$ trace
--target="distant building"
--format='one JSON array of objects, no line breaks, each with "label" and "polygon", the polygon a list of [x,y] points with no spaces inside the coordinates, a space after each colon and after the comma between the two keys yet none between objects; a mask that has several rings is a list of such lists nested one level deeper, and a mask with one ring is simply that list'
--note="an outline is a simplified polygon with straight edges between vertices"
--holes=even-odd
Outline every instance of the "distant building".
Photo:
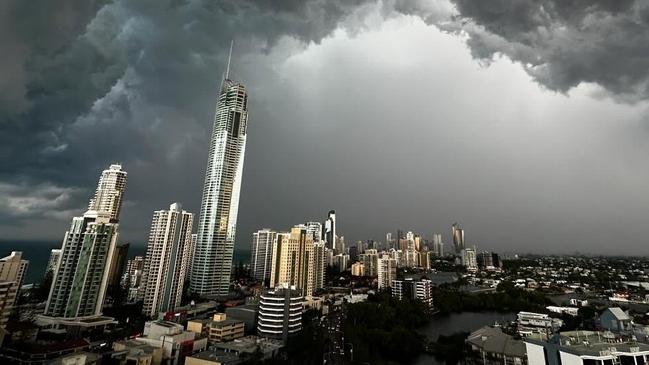
[{"label": "distant building", "polygon": [[352,264],[351,268],[351,272],[352,276],[365,276],[364,273],[364,264],[360,262],[355,262],[357,263]]},{"label": "distant building", "polygon": [[422,268],[427,270],[431,269],[431,252],[427,251],[422,251],[418,252],[418,266]]},{"label": "distant building", "polygon": [[0,331],[4,329],[14,308],[25,273],[28,267],[29,261],[22,259],[22,252],[14,251],[8,256],[0,259]]},{"label": "distant building", "polygon": [[117,244],[111,261],[111,265],[109,269],[108,282],[108,288],[109,290],[121,287],[121,280],[123,276],[126,269],[126,265],[128,260],[129,243],[124,244]]},{"label": "distant building", "polygon": [[363,275],[361,276],[365,276],[376,277],[378,274],[378,263],[379,255],[376,249],[367,249],[364,253],[359,256],[359,260],[362,265],[363,269]]},{"label": "distant building", "polygon": [[416,280],[407,277],[405,280],[392,280],[391,290],[392,296],[400,300],[407,299],[416,299],[425,303],[429,308],[433,308],[432,286],[433,286],[431,281],[426,279]]},{"label": "distant building", "polygon": [[466,270],[470,272],[474,272],[478,271],[478,266],[477,261],[476,250],[473,248],[466,248],[461,250],[461,260],[462,264],[466,269]]},{"label": "distant building", "polygon": [[144,271],[141,289],[143,304],[142,312],[151,317],[156,317],[159,312],[171,311],[180,304],[186,277],[187,264],[190,259],[191,235],[194,215],[182,209],[180,203],[173,203],[168,210],[154,211],[144,264]]},{"label": "distant building", "polygon": [[338,254],[332,257],[333,260],[332,265],[338,272],[342,272],[346,271],[349,263],[349,255],[343,254]]},{"label": "distant building", "polygon": [[327,266],[326,247],[324,242],[320,240],[320,241],[314,243],[313,248],[313,291],[324,288],[325,284],[326,266]]},{"label": "distant building", "polygon": [[384,254],[381,258],[378,259],[377,272],[377,276],[378,288],[379,290],[388,288],[392,285],[392,281],[396,279],[397,261],[389,256]]},{"label": "distant building", "polygon": [[460,253],[462,250],[466,248],[465,245],[465,234],[463,229],[461,229],[458,223],[453,223],[451,232],[454,248],[456,253]]},{"label": "distant building", "polygon": [[272,264],[273,244],[276,238],[277,232],[269,228],[265,228],[253,233],[251,248],[251,259],[250,264],[251,276],[256,279],[262,281],[270,280]]},{"label": "distant building", "polygon": [[290,336],[298,333],[302,327],[302,301],[303,297],[301,291],[294,288],[283,287],[272,290],[268,290],[261,295],[259,304],[258,325],[258,332],[260,336],[285,340]]},{"label": "distant building", "polygon": [[320,222],[310,221],[311,222],[306,222],[305,225],[307,230],[307,234],[311,234],[313,238],[313,242],[316,243],[320,243],[323,239],[323,230],[322,225]]},{"label": "distant building", "polygon": [[442,242],[442,238],[441,234],[433,234],[433,252],[435,256],[440,257],[444,256],[444,243]]},{"label": "distant building", "polygon": [[325,242],[326,247],[337,252],[341,249],[336,245],[337,236],[336,231],[336,215],[335,210],[330,210],[328,213],[327,218],[324,224],[323,231],[323,238]]}]

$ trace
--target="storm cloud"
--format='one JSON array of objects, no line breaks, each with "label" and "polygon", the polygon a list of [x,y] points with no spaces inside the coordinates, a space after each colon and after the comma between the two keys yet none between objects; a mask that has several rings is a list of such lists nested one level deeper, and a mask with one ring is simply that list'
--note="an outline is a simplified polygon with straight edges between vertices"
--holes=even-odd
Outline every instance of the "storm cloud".
[{"label": "storm cloud", "polygon": [[[566,250],[565,239],[572,234],[575,249],[601,248],[621,234],[625,241],[641,241],[640,230],[611,228],[622,222],[641,226],[647,200],[632,193],[643,187],[648,175],[636,167],[646,150],[641,139],[647,86],[647,6],[635,1],[571,2],[569,6],[560,1],[365,1],[143,0],[28,2],[15,0],[0,4],[0,52],[9,56],[0,59],[0,163],[0,230],[5,238],[60,240],[71,215],[82,213],[101,170],[112,162],[122,162],[130,177],[122,217],[122,240],[144,243],[152,211],[176,201],[198,213],[214,105],[230,40],[235,40],[233,75],[245,83],[250,93],[250,124],[236,246],[247,247],[252,230],[268,226],[282,230],[306,220],[321,219],[329,209],[338,209],[346,239],[382,239],[383,233],[400,228],[424,232],[444,231],[456,220],[465,223],[470,241],[484,248],[538,251]],[[630,244],[627,252],[636,252],[640,244]],[[603,93],[615,101],[591,97]],[[563,94],[546,93],[543,87]]]}]

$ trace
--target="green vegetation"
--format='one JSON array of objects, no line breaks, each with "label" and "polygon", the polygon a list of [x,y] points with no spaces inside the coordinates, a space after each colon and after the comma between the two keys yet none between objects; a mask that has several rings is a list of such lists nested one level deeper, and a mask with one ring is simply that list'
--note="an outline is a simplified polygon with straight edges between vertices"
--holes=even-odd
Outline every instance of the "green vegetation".
[{"label": "green vegetation", "polygon": [[424,325],[431,319],[428,309],[422,302],[418,301],[405,300],[401,301],[391,298],[389,294],[383,293],[370,297],[367,302],[352,304],[347,307],[347,317],[343,325],[346,342],[353,344],[355,363],[387,364],[402,363],[409,363],[425,351],[426,337],[417,333],[415,329]]},{"label": "green vegetation", "polygon": [[466,346],[465,341],[470,333],[466,332],[459,332],[448,336],[441,335],[436,342],[432,342],[427,346],[428,353],[432,354],[438,361],[443,362],[448,365],[454,365],[460,363],[466,356]]},{"label": "green vegetation", "polygon": [[498,311],[502,312],[523,311],[536,311],[543,310],[545,306],[552,304],[542,293],[515,288],[511,282],[502,282],[498,287],[496,292],[490,293],[479,293],[475,294],[463,292],[454,285],[442,285],[434,289],[435,307],[442,313],[446,313],[468,311]]}]

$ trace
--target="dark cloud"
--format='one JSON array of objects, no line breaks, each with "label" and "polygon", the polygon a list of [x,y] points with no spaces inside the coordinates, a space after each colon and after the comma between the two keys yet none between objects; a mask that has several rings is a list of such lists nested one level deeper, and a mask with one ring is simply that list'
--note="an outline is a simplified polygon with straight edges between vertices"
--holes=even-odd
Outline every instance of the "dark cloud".
[{"label": "dark cloud", "polygon": [[626,0],[574,1],[550,0],[505,0],[489,1],[453,0],[459,13],[460,22],[446,25],[446,29],[466,32],[469,36],[468,43],[475,57],[485,60],[493,59],[494,55],[501,54],[521,63],[527,72],[536,80],[551,90],[566,91],[584,82],[595,83],[607,90],[615,99],[631,101],[645,100],[649,95],[649,50],[646,46],[649,41],[649,4],[645,1]]},{"label": "dark cloud", "polygon": [[[250,124],[236,245],[247,247],[250,232],[264,226],[283,229],[307,219],[320,219],[330,208],[338,209],[347,239],[382,238],[383,231],[412,228],[426,234],[445,230],[455,219],[465,223],[473,243],[494,247],[513,247],[524,234],[530,239],[521,246],[538,248],[572,234],[580,247],[614,237],[614,223],[624,220],[640,227],[646,201],[625,192],[635,191],[643,176],[622,168],[638,161],[628,156],[644,155],[644,144],[618,131],[610,131],[603,120],[612,114],[582,102],[579,111],[598,110],[592,121],[575,114],[570,129],[558,123],[539,131],[520,121],[541,124],[543,118],[565,121],[564,116],[538,110],[519,95],[540,97],[523,89],[530,83],[511,81],[512,68],[504,75],[498,60],[484,73],[495,72],[499,79],[482,78],[460,40],[432,44],[416,33],[387,32],[398,39],[363,38],[364,31],[398,17],[397,28],[425,20],[449,30],[466,32],[474,56],[489,61],[499,52],[522,64],[524,70],[550,89],[564,91],[584,81],[598,83],[619,98],[637,100],[645,98],[646,6],[632,1],[533,1],[455,2],[456,10],[448,3],[423,0],[348,1],[196,0],[33,1],[13,0],[0,3],[0,53],[9,55],[0,59],[0,81],[0,211],[0,230],[5,238],[61,238],[71,216],[83,212],[101,170],[114,161],[122,162],[130,174],[121,227],[123,240],[145,241],[152,211],[175,201],[198,213],[215,100],[230,40],[235,39],[233,75],[245,82],[250,94]],[[590,143],[606,145],[613,138],[622,146],[611,153]],[[634,121],[631,111],[621,108],[618,114],[626,124]],[[547,152],[537,138],[553,141],[555,148]],[[625,239],[632,240],[637,230],[625,230]],[[340,37],[362,38],[362,42],[340,41]],[[574,225],[593,233],[576,235]],[[583,130],[594,131],[590,139],[582,139]],[[447,69],[439,70],[430,65],[439,63]],[[581,217],[580,211],[599,212]],[[602,165],[613,170],[606,177]],[[316,46],[325,39],[329,48]],[[599,177],[593,183],[583,176]],[[611,221],[609,211],[620,216]],[[574,152],[588,151],[588,158]],[[626,211],[615,205],[623,201]],[[416,47],[405,47],[416,39]],[[571,189],[578,193],[563,197]]]}]

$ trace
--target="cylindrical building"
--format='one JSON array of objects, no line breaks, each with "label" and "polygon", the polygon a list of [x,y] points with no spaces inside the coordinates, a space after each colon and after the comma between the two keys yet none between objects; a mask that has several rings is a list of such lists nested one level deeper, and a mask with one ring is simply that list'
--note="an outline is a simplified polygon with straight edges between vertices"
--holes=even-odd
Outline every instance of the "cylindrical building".
[{"label": "cylindrical building", "polygon": [[300,331],[302,327],[302,298],[301,291],[293,287],[289,288],[277,288],[266,291],[260,296],[258,322],[258,332],[260,336],[285,340],[291,335]]}]

